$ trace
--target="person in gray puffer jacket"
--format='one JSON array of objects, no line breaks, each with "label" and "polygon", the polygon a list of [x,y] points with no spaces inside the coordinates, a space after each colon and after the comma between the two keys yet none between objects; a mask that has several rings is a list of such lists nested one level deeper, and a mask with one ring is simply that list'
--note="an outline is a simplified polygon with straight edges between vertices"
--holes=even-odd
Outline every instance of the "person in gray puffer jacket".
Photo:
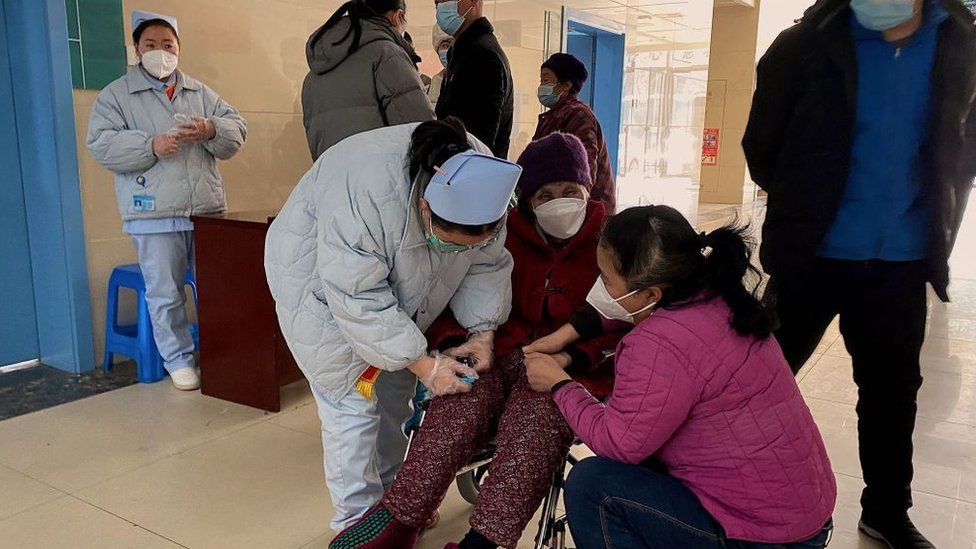
[{"label": "person in gray puffer jacket", "polygon": [[305,80],[302,95],[305,128],[312,157],[314,161],[327,149],[346,138],[359,133],[383,127],[434,120],[434,113],[414,61],[417,57],[412,46],[403,37],[406,30],[406,0],[352,0],[339,8],[328,21],[309,38],[306,51],[310,71]]},{"label": "person in gray puffer jacket", "polygon": [[[491,156],[489,148],[468,134],[459,120],[450,119],[382,128],[350,137],[325,152],[297,186],[267,233],[264,264],[283,336],[311,386],[321,420],[326,479],[335,512],[331,525],[338,533],[353,523],[379,502],[402,464],[408,442],[402,427],[412,414],[411,401],[419,378],[434,397],[470,391],[478,372],[486,372],[492,364],[494,330],[507,320],[511,307],[512,256],[504,247],[506,214],[522,168]],[[442,355],[429,356],[425,332],[448,307],[470,335],[468,341]],[[460,357],[471,357],[474,368],[460,364]]]},{"label": "person in gray puffer jacket", "polygon": [[152,335],[175,388],[188,391],[198,389],[201,381],[195,368],[194,343],[185,304],[184,281],[195,255],[192,216],[226,211],[224,187],[217,160],[230,160],[245,144],[248,124],[238,111],[212,89],[178,69],[181,51],[177,20],[170,16],[135,10],[132,15],[132,39],[140,63],[99,92],[90,113],[86,145],[95,160],[113,173],[117,204],[123,220],[123,231],[132,237],[145,283],[145,299],[152,325]]}]

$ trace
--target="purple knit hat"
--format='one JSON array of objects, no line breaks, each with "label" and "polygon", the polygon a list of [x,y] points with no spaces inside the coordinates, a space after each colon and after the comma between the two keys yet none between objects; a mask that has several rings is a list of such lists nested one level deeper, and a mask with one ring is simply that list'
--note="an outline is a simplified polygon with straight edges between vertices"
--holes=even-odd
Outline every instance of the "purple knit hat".
[{"label": "purple knit hat", "polygon": [[521,200],[529,199],[542,187],[550,183],[567,181],[579,183],[589,191],[593,188],[586,149],[580,139],[570,133],[556,132],[529,144],[518,160],[518,164],[524,168],[517,187]]},{"label": "purple knit hat", "polygon": [[544,63],[541,68],[547,68],[551,70],[561,82],[570,82],[573,86],[573,93],[579,93],[589,76],[586,66],[576,57],[570,54],[564,53],[555,53]]}]

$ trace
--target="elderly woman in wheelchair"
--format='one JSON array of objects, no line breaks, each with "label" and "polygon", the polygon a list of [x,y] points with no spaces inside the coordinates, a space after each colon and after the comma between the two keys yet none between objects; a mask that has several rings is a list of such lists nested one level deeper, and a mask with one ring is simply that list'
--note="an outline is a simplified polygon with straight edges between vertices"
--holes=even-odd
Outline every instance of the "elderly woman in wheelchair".
[{"label": "elderly woman in wheelchair", "polygon": [[[602,205],[589,199],[588,192],[592,185],[585,147],[576,136],[558,133],[530,144],[519,160],[524,172],[519,182],[519,207],[509,214],[506,247],[514,256],[513,310],[509,319],[495,335],[494,356],[471,341],[446,354],[474,356],[479,376],[468,393],[434,398],[398,475],[382,502],[330,544],[333,549],[372,548],[404,549],[414,546],[421,530],[435,520],[437,510],[459,470],[495,437],[495,450],[470,520],[471,529],[460,543],[460,548],[514,547],[551,486],[554,474],[564,463],[574,435],[549,395],[531,390],[525,375],[523,347],[537,340],[553,342],[573,332],[573,324],[591,322],[595,311],[584,307],[587,296],[598,277],[597,244],[606,215]],[[613,374],[606,363],[624,332],[612,331],[585,342],[561,348],[550,357],[594,394],[608,394]],[[432,346],[460,330],[452,318],[444,317],[427,332]]]}]

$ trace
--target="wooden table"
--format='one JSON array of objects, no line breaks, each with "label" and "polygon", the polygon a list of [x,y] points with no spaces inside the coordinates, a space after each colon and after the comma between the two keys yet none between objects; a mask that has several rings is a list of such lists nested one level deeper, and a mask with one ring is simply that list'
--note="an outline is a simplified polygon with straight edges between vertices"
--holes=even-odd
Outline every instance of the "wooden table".
[{"label": "wooden table", "polygon": [[281,335],[272,297],[266,281],[264,266],[265,237],[277,211],[231,213],[193,217],[194,227],[200,344],[201,390],[203,394],[273,412],[281,410],[281,387],[304,378]]}]

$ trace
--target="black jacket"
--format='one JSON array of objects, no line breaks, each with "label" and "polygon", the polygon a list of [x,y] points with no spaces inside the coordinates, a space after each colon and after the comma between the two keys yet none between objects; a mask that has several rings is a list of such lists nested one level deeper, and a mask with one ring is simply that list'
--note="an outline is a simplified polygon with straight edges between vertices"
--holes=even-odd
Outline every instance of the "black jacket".
[{"label": "black jacket", "polygon": [[482,141],[500,158],[507,158],[513,124],[514,100],[514,88],[511,70],[508,59],[493,33],[494,29],[486,17],[477,20],[458,37],[450,53],[449,61],[436,109],[437,118],[454,116],[463,121],[468,131]]},{"label": "black jacket", "polygon": [[[757,88],[743,145],[753,180],[770,195],[760,255],[764,269],[774,277],[807,268],[813,260],[838,211],[848,178],[857,96],[857,64],[851,30],[849,0],[819,0],[798,24],[782,33],[759,62]],[[923,149],[926,195],[934,199],[936,217],[931,221],[932,242],[929,256],[930,282],[943,300],[947,300],[948,262],[976,174],[976,114],[973,109],[976,92],[976,31],[972,14],[956,0],[940,0],[951,16],[940,26],[935,66],[932,73],[933,103],[930,132]]]}]

